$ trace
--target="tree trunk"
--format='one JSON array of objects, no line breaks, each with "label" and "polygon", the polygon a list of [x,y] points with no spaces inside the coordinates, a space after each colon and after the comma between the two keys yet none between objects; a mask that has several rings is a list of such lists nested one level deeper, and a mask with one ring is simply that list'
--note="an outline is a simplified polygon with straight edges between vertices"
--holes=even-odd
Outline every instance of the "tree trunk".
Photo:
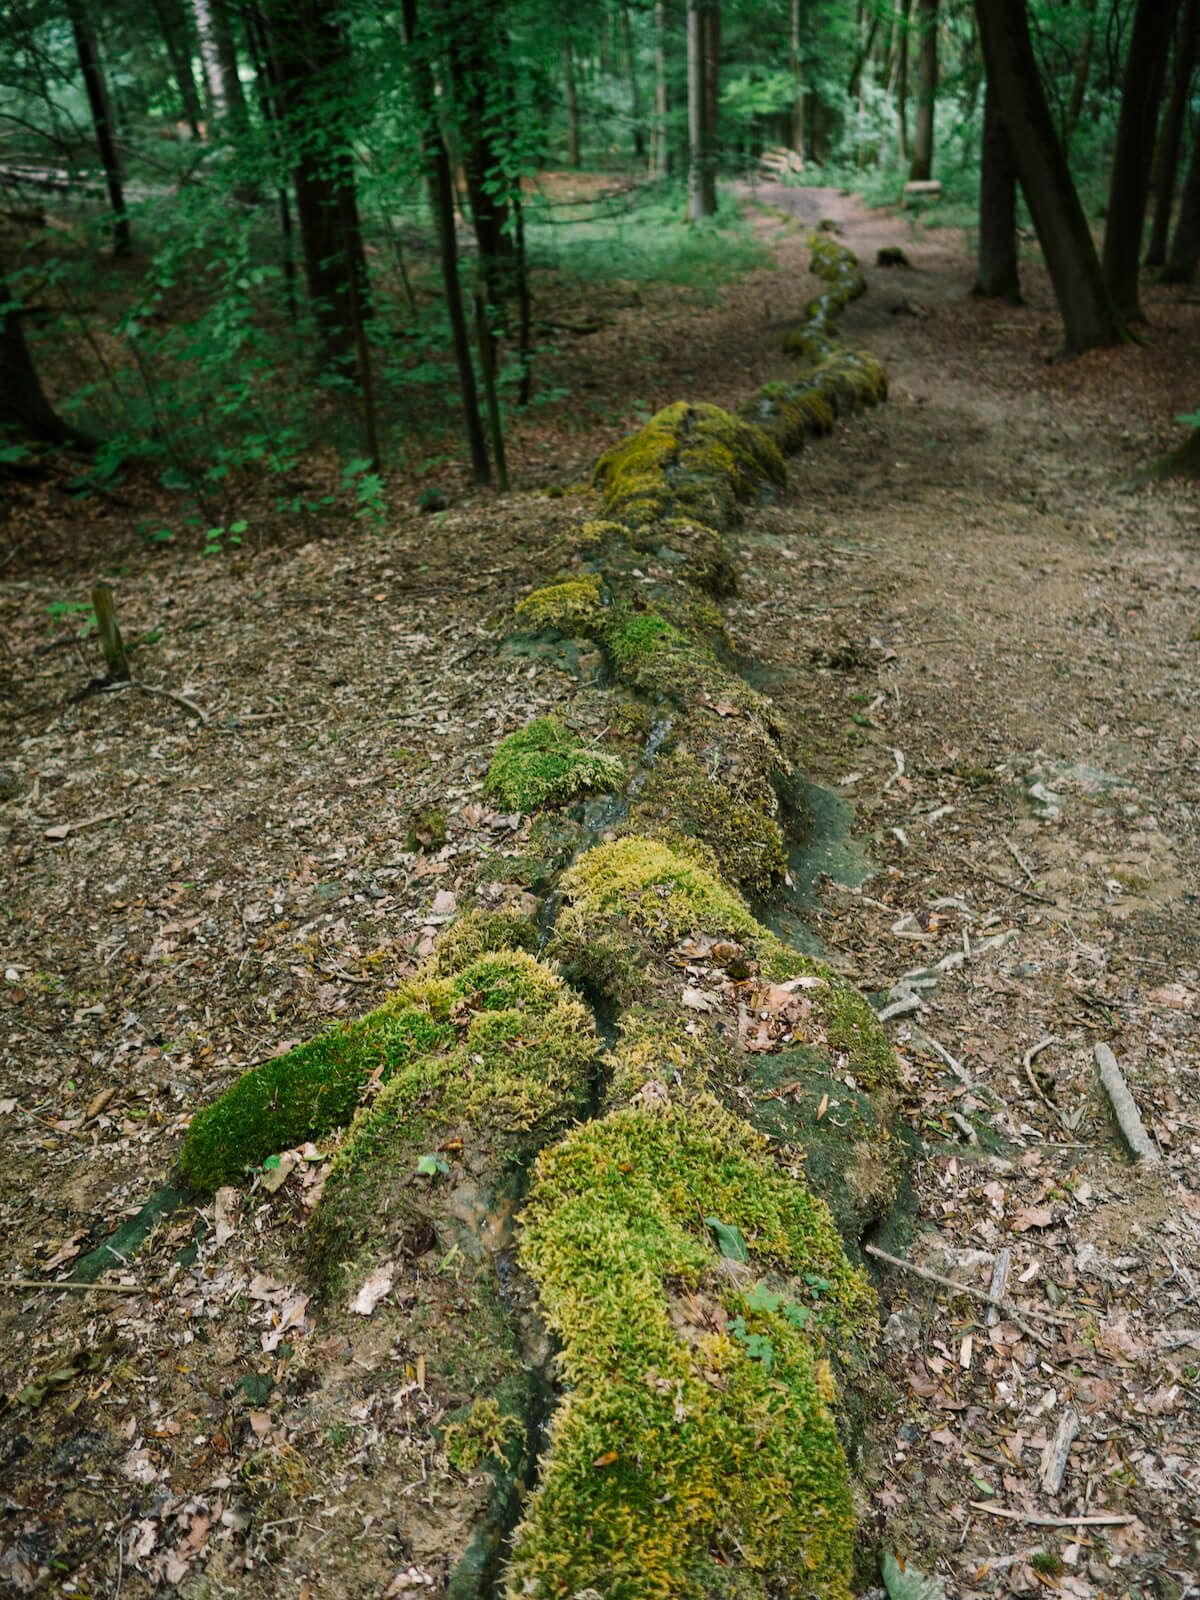
[{"label": "tree trunk", "polygon": [[1128,320],[1144,321],[1139,303],[1138,278],[1149,179],[1170,35],[1178,0],[1138,0],[1125,70],[1104,237],[1103,265],[1109,292],[1120,313]]},{"label": "tree trunk", "polygon": [[0,327],[0,439],[5,429],[12,428],[20,435],[53,444],[90,448],[94,442],[61,419],[51,405],[44,392],[25,338],[19,305],[14,303],[0,261],[0,301],[5,309]]},{"label": "tree trunk", "polygon": [[453,179],[448,152],[439,124],[433,74],[425,40],[417,37],[417,0],[402,0],[402,19],[408,53],[414,105],[417,116],[424,162],[439,235],[439,246],[444,292],[458,370],[465,425],[475,482],[482,485],[491,482],[491,471],[479,402],[459,276]]},{"label": "tree trunk", "polygon": [[1148,267],[1160,267],[1165,262],[1179,161],[1196,57],[1197,29],[1200,24],[1200,0],[1185,0],[1176,39],[1176,53],[1171,96],[1158,149],[1154,215],[1145,263]]},{"label": "tree trunk", "polygon": [[643,106],[630,11],[628,0],[622,0],[620,11],[623,50],[629,86],[634,154],[639,161],[644,158],[646,150],[646,135]]},{"label": "tree trunk", "polygon": [[909,21],[911,0],[899,0],[901,15],[899,35],[896,89],[897,113],[897,150],[898,160],[902,168],[908,165],[908,133],[907,120],[909,48],[910,28]]},{"label": "tree trunk", "polygon": [[917,116],[910,177],[914,181],[930,180],[932,173],[935,110],[938,70],[938,0],[917,0],[919,37],[917,92]]},{"label": "tree trunk", "polygon": [[665,28],[665,0],[656,0],[654,12],[655,40],[655,75],[654,120],[652,143],[651,172],[653,176],[665,178],[668,172],[667,119],[668,107],[667,94]]},{"label": "tree trunk", "polygon": [[270,11],[271,71],[280,113],[281,137],[295,160],[293,177],[307,289],[319,333],[321,365],[344,370],[354,367],[358,345],[356,321],[369,313],[368,279],[361,242],[352,160],[345,132],[335,111],[330,111],[331,88],[339,88],[353,75],[347,41],[333,14],[317,0],[292,0]]},{"label": "tree trunk", "polygon": [[88,24],[82,0],[67,0],[67,8],[71,23],[78,57],[90,107],[97,145],[104,170],[113,221],[113,254],[120,257],[132,254],[132,237],[124,199],[122,172],[115,141],[107,91],[97,52]]},{"label": "tree trunk", "polygon": [[563,59],[565,106],[567,118],[568,164],[576,170],[582,166],[579,110],[574,55],[572,44],[568,41],[563,44]]},{"label": "tree trunk", "polygon": [[155,10],[163,40],[179,92],[183,118],[188,123],[194,139],[198,141],[202,138],[202,110],[192,70],[190,47],[185,19],[172,0],[155,0]]},{"label": "tree trunk", "polygon": [[1073,355],[1094,347],[1116,345],[1129,337],[1123,321],[1110,297],[1095,246],[1050,114],[1031,41],[1025,0],[975,0],[989,83],[1008,134],[1014,164],[1038,234],[1064,322],[1066,350]]},{"label": "tree trunk", "polygon": [[1167,261],[1160,275],[1161,281],[1167,283],[1189,283],[1194,280],[1200,260],[1200,134],[1198,134],[1191,155],[1180,203],[1179,211]]},{"label": "tree trunk", "polygon": [[794,84],[790,129],[790,147],[803,163],[805,151],[805,92],[802,47],[801,0],[790,0],[790,46],[792,75]]},{"label": "tree trunk", "polygon": [[237,56],[228,15],[222,6],[214,0],[191,0],[213,122],[229,122],[236,128],[244,126],[246,121],[246,103],[238,69]]},{"label": "tree trunk", "polygon": [[1084,31],[1074,69],[1071,92],[1066,110],[1063,131],[1064,150],[1068,148],[1078,122],[1089,79],[1094,45],[1096,0],[1088,0]]},{"label": "tree trunk", "polygon": [[485,8],[474,2],[443,12],[450,78],[453,88],[462,163],[485,291],[488,329],[493,329],[512,288],[513,244],[502,162],[495,138],[503,117],[501,83],[503,68],[488,48],[499,35],[500,22],[490,1]]},{"label": "tree trunk", "polygon": [[974,292],[980,296],[1003,299],[1014,305],[1021,302],[1016,235],[1016,173],[1008,135],[997,107],[995,93],[990,84],[986,91],[981,173],[978,272]]},{"label": "tree trunk", "polygon": [[[266,24],[260,7],[252,6],[246,14],[247,36],[250,44],[261,114],[269,134],[281,172],[286,169],[286,137],[283,125],[283,113]],[[288,317],[293,322],[297,320],[296,267],[291,206],[286,185],[280,181],[277,191],[282,247],[282,268]]]},{"label": "tree trunk", "polygon": [[717,207],[716,184],[715,114],[718,85],[718,64],[716,57],[719,35],[719,12],[716,0],[688,0],[687,35],[689,157],[689,220],[696,221],[715,215]]}]

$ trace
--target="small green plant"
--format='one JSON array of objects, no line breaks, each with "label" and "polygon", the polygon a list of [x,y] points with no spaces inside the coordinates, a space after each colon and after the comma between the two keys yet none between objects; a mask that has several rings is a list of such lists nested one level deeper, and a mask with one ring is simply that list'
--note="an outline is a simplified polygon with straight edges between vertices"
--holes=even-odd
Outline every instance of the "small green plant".
[{"label": "small green plant", "polygon": [[421,1155],[418,1160],[416,1169],[419,1175],[431,1177],[448,1174],[450,1169],[449,1164],[443,1156],[435,1152]]},{"label": "small green plant", "polygon": [[236,547],[242,545],[242,536],[248,531],[248,523],[244,520],[239,520],[227,526],[223,525],[214,526],[207,529],[204,536],[205,542],[202,553],[205,557],[219,554],[222,550]]}]

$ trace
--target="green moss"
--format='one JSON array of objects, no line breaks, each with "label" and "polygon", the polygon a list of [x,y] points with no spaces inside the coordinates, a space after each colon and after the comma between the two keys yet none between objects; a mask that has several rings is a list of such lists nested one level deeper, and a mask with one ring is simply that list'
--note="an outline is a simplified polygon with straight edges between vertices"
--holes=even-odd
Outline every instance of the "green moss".
[{"label": "green moss", "polygon": [[476,1400],[463,1414],[448,1423],[443,1433],[442,1442],[448,1458],[457,1471],[468,1475],[490,1460],[505,1462],[514,1445],[519,1441],[525,1425],[519,1417],[503,1413],[495,1396],[490,1395]]},{"label": "green moss", "polygon": [[475,908],[462,915],[444,931],[439,941],[435,959],[436,971],[442,975],[451,975],[460,971],[486,953],[509,949],[534,950],[537,936],[533,923],[520,913],[509,910],[493,911]]},{"label": "green moss", "polygon": [[660,1083],[672,1091],[680,1090],[686,1095],[708,1086],[710,1079],[710,1042],[705,1036],[684,1032],[677,1018],[667,1018],[645,1007],[632,1006],[623,1013],[617,1042],[606,1058],[609,1081],[604,1103],[612,1108],[626,1104],[652,1084]]},{"label": "green moss", "polygon": [[821,391],[820,384],[809,378],[797,384],[777,382],[766,385],[742,404],[739,411],[769,432],[783,451],[790,454],[800,451],[806,438],[828,433],[834,425],[836,409]]},{"label": "green moss", "polygon": [[594,847],[580,858],[564,876],[561,886],[565,904],[560,923],[604,924],[612,914],[653,935],[657,941],[672,944],[687,933],[701,932],[751,938],[763,931],[739,896],[680,846],[649,838],[629,836]]},{"label": "green moss", "polygon": [[567,636],[581,632],[590,633],[600,612],[602,604],[600,578],[593,574],[584,574],[540,588],[518,602],[515,608],[516,617],[522,625],[535,631],[552,628]]},{"label": "green moss", "polygon": [[419,849],[434,850],[440,849],[447,841],[447,821],[444,809],[437,807],[429,807],[413,813],[405,842],[406,850],[415,852]]},{"label": "green moss", "polygon": [[[771,731],[777,731],[777,719],[769,701],[752,689],[742,677],[723,666],[714,649],[656,610],[634,610],[620,604],[607,613],[602,641],[615,680],[643,693],[675,701],[682,709],[721,702],[755,718]],[[679,616],[688,617],[690,608],[681,606]],[[694,602],[689,613],[695,615]]]},{"label": "green moss", "polygon": [[677,752],[660,760],[647,779],[637,803],[630,810],[630,825],[635,831],[675,840],[699,837],[712,849],[724,876],[751,897],[765,897],[786,872],[787,859],[782,832],[771,808],[739,798],[720,777],[685,753]]},{"label": "green moss", "polygon": [[[538,1284],[548,1321],[561,1342],[568,1396],[555,1418],[541,1479],[516,1536],[508,1593],[564,1598],[589,1588],[611,1600],[678,1600],[715,1592],[717,1570],[726,1566],[755,1575],[770,1594],[849,1600],[853,1515],[849,1476],[831,1410],[837,1390],[822,1351],[822,1338],[835,1332],[842,1344],[867,1334],[876,1316],[867,1280],[847,1262],[828,1211],[806,1189],[775,1171],[756,1135],[709,1100],[686,1107],[631,1107],[578,1129],[540,1158],[522,1233],[521,1258]],[[769,1285],[723,1271],[704,1220],[710,1216],[739,1231]]]},{"label": "green moss", "polygon": [[679,515],[729,520],[738,505],[757,498],[766,488],[783,488],[787,473],[778,449],[764,433],[715,406],[678,402],[657,413],[640,431],[603,454],[595,468],[595,482],[610,514],[636,526]]},{"label": "green moss", "polygon": [[527,812],[564,803],[586,793],[616,789],[624,782],[624,765],[617,756],[589,747],[554,717],[540,718],[502,740],[490,763],[484,790],[512,810]]}]

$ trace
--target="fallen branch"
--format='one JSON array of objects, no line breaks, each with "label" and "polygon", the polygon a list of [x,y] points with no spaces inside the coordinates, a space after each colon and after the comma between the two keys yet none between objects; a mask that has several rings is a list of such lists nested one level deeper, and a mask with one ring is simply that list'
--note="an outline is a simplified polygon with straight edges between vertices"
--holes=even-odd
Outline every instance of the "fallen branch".
[{"label": "fallen branch", "polygon": [[1000,1316],[1000,1306],[1003,1302],[1012,1258],[1012,1248],[1006,1246],[999,1251],[995,1260],[989,1292],[990,1302],[986,1318],[986,1326],[990,1328],[998,1323]]},{"label": "fallen branch", "polygon": [[1161,1164],[1161,1155],[1147,1132],[1112,1050],[1105,1043],[1096,1043],[1094,1055],[1102,1083],[1111,1103],[1120,1131],[1136,1160],[1152,1166]]},{"label": "fallen branch", "polygon": [[1040,1482],[1043,1492],[1049,1495],[1056,1495],[1061,1487],[1070,1450],[1079,1428],[1079,1416],[1072,1407],[1068,1407],[1062,1415],[1053,1438],[1047,1446],[1042,1459],[1040,1470]]},{"label": "fallen branch", "polygon": [[954,1291],[996,1306],[1018,1322],[1025,1317],[1059,1326],[1065,1325],[1062,1318],[1031,1308],[1018,1308],[1011,1301],[995,1296],[990,1292],[942,1275],[893,1255],[872,1244],[865,1244],[864,1249],[865,1253],[901,1270]]},{"label": "fallen branch", "polygon": [[1052,1517],[1023,1512],[1010,1508],[990,1505],[986,1502],[969,1502],[971,1509],[1020,1522],[1026,1525],[1045,1527],[1110,1526],[1128,1526],[1137,1520],[1135,1516],[1126,1514],[1114,1515],[1103,1514],[1068,1517]]},{"label": "fallen branch", "polygon": [[0,1289],[13,1292],[30,1290],[47,1291],[101,1292],[130,1295],[148,1293],[145,1286],[99,1282],[87,1282],[67,1280],[53,1280],[47,1281],[28,1278],[0,1280]]},{"label": "fallen branch", "polygon": [[210,718],[195,702],[183,695],[165,688],[151,685],[139,679],[131,679],[131,686],[147,694],[160,696],[171,700],[190,712],[206,726],[210,724]]}]

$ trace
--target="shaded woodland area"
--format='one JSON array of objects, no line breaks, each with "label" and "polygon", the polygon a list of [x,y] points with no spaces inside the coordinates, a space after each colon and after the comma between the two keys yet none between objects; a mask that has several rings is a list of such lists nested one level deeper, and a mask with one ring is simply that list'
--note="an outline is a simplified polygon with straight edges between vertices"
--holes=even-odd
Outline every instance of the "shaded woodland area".
[{"label": "shaded woodland area", "polygon": [[18,1595],[497,1600],[1196,1600],[1200,1525],[1200,1056],[1200,540],[1200,0],[612,0],[571,11],[535,0],[16,1],[0,9],[0,1115],[9,1182],[0,1193],[0,1578]]}]

